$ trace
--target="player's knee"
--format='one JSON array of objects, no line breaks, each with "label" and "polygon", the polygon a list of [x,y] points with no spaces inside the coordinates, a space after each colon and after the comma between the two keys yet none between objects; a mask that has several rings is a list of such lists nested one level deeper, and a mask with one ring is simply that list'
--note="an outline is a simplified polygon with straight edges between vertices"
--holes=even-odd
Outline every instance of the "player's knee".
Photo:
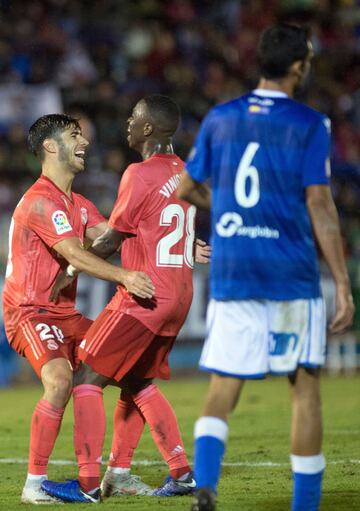
[{"label": "player's knee", "polygon": [[60,407],[65,406],[69,399],[71,395],[73,383],[72,378],[72,374],[58,373],[49,378],[44,382],[45,393],[50,402],[55,403]]}]

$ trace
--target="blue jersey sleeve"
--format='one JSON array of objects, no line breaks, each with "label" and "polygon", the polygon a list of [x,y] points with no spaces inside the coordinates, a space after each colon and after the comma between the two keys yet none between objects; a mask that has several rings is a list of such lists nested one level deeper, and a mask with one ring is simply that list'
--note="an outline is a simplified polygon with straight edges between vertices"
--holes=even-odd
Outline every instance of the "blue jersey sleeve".
[{"label": "blue jersey sleeve", "polygon": [[330,174],[330,162],[329,158],[330,148],[330,121],[327,117],[323,117],[311,132],[309,136],[309,140],[306,147],[303,168],[303,187],[314,185],[329,184]]},{"label": "blue jersey sleeve", "polygon": [[194,145],[190,153],[186,163],[186,169],[191,178],[199,183],[203,182],[211,176],[211,160],[210,156],[211,148],[211,143],[210,136],[212,131],[210,127],[211,121],[211,111],[205,118],[202,123]]}]

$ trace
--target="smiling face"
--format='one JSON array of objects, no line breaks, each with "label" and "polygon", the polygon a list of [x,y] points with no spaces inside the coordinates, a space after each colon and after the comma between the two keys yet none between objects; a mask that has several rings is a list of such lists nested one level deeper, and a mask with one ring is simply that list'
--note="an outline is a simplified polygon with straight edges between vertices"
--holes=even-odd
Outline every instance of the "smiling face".
[{"label": "smiling face", "polygon": [[58,148],[58,161],[71,170],[76,173],[83,171],[85,162],[84,163],[86,148],[89,143],[82,135],[80,128],[72,126],[63,131],[56,140]]}]

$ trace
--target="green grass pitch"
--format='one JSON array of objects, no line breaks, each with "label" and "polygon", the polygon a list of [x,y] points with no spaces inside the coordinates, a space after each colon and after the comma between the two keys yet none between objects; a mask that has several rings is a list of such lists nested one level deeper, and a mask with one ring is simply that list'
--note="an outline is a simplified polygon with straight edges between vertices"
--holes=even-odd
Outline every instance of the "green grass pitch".
[{"label": "green grass pitch", "polygon": [[[291,477],[288,459],[289,419],[289,401],[286,381],[282,378],[247,383],[240,403],[230,422],[230,437],[219,489],[218,510],[235,511],[287,511],[290,505]],[[360,380],[358,376],[332,378],[324,377],[322,382],[325,431],[324,451],[328,462],[324,484],[322,511],[360,510]],[[33,386],[0,390],[0,510],[25,509],[20,503],[20,495],[26,472],[26,463],[4,462],[5,457],[20,460],[27,457],[29,423],[33,408],[41,393],[40,387]],[[189,457],[192,458],[192,434],[194,421],[198,415],[207,384],[205,380],[175,380],[160,385],[175,408]],[[146,482],[154,486],[158,486],[167,474],[167,470],[151,438],[150,432],[146,429],[135,456],[133,472],[141,475]],[[101,505],[107,510],[151,511],[167,509],[176,510],[189,510],[191,499],[187,497],[174,498],[136,497],[109,498]],[[61,433],[52,460],[74,460],[72,434],[72,414],[71,403],[64,417]],[[112,431],[112,409],[117,396],[117,389],[106,389],[105,396],[108,424],[104,454],[104,459],[108,456]],[[60,480],[76,476],[76,465],[50,464],[49,477]],[[70,505],[72,510],[84,509],[84,505]],[[54,506],[41,506],[42,509],[54,509]],[[146,460],[154,463],[145,465]]]}]

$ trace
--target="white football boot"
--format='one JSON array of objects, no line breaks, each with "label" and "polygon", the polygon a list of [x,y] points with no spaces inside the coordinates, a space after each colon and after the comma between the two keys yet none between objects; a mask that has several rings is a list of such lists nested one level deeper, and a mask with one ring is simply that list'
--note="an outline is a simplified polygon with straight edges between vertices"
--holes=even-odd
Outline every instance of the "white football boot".
[{"label": "white football boot", "polygon": [[21,499],[22,503],[29,504],[41,505],[48,504],[64,504],[57,499],[45,493],[41,488],[41,481],[30,481],[32,482],[27,481],[24,487],[22,492]]},{"label": "white football boot", "polygon": [[140,476],[132,475],[130,472],[126,473],[115,473],[108,469],[105,474],[101,483],[101,489],[102,497],[119,496],[129,495],[134,496],[141,496],[152,495],[153,489],[141,480]]}]

